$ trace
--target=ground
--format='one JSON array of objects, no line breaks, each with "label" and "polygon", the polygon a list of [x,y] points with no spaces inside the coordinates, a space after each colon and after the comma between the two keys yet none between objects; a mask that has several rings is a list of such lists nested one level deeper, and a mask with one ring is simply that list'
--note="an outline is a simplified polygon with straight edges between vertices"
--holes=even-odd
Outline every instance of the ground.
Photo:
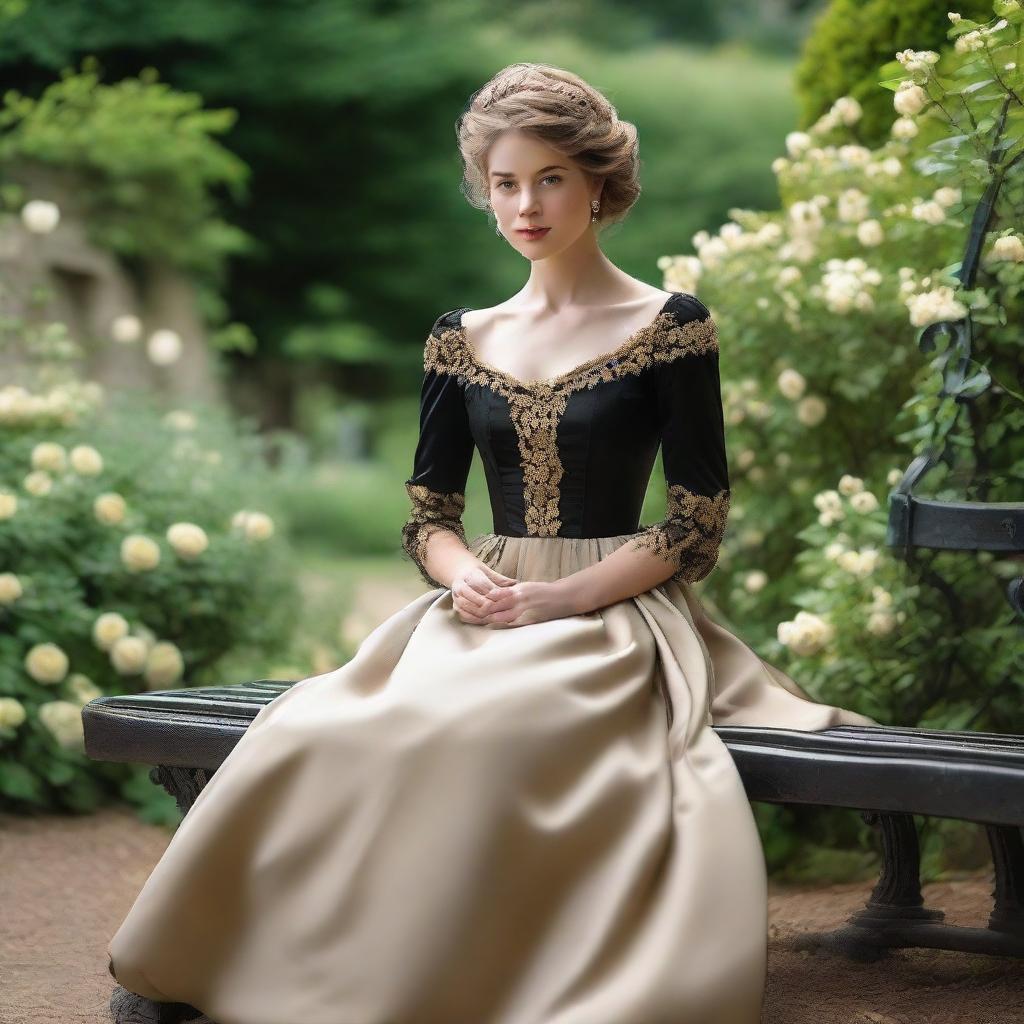
[{"label": "ground", "polygon": [[[106,945],[168,842],[168,832],[139,822],[129,809],[108,808],[86,817],[0,815],[0,1020],[5,1024],[109,1024],[107,1006],[114,983],[107,971]],[[1024,1024],[1024,965],[1017,959],[942,951],[912,950],[895,952],[886,960],[867,965],[791,949],[788,942],[796,933],[833,927],[862,905],[870,891],[870,884],[784,887],[771,884],[768,983],[763,1024]],[[992,885],[990,871],[978,875],[924,887],[928,902],[945,910],[951,923],[984,926]]]}]

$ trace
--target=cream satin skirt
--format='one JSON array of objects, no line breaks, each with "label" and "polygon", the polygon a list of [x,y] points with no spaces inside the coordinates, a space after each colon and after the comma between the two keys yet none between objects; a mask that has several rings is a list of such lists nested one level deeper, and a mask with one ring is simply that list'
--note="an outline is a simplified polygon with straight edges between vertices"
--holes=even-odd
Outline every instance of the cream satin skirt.
[{"label": "cream satin skirt", "polygon": [[[817,730],[840,724],[878,724],[864,715],[814,702],[790,679],[705,615],[691,587],[671,582],[594,612],[513,628],[470,626],[457,618],[449,589],[431,589],[377,626],[346,665],[299,682],[262,709],[182,821],[108,948],[118,983],[151,999],[191,1003],[219,1024],[759,1024],[765,980],[767,928],[766,867],[752,810],[730,753],[708,723]],[[500,572],[520,579],[554,580],[594,563],[636,534],[594,538],[513,538],[488,533],[471,542],[472,551]]]}]

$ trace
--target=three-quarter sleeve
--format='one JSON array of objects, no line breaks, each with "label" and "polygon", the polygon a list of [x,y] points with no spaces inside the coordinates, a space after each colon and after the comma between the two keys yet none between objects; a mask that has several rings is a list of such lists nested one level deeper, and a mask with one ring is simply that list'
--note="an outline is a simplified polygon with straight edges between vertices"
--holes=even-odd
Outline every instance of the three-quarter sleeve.
[{"label": "three-quarter sleeve", "polygon": [[407,557],[416,565],[423,580],[433,587],[445,586],[430,576],[424,563],[428,538],[437,530],[448,530],[466,544],[462,518],[465,506],[465,492],[474,448],[463,391],[456,376],[445,371],[436,358],[438,334],[443,317],[435,323],[424,349],[424,374],[422,379],[418,441],[414,457],[412,474],[404,483],[412,505],[408,518],[402,528],[402,547]]},{"label": "three-quarter sleeve", "polygon": [[640,548],[652,550],[675,567],[671,580],[693,584],[709,575],[716,563],[727,523],[730,501],[730,487],[721,396],[717,328],[705,305],[690,295],[684,332],[690,326],[699,343],[682,349],[654,368],[657,411],[661,434],[662,456],[667,492],[666,517],[643,530],[634,542]]}]

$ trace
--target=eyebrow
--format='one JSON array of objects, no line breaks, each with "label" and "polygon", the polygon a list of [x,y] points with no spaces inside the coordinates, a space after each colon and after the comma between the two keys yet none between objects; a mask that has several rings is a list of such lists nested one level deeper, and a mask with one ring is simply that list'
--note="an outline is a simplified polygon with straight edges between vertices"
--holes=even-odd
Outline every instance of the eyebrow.
[{"label": "eyebrow", "polygon": [[[536,172],[538,175],[554,169],[560,169],[569,170],[562,165],[549,165]],[[494,171],[490,173],[492,177],[513,178],[516,176],[511,172],[502,172]]]}]

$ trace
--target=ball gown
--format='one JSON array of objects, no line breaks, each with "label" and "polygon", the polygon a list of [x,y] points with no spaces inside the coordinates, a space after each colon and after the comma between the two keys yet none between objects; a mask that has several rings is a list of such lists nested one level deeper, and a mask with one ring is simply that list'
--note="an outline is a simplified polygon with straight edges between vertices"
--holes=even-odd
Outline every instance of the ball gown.
[{"label": "ball gown", "polygon": [[[753,813],[731,754],[711,725],[751,725],[803,730],[878,723],[863,714],[817,702],[706,612],[694,587],[716,566],[730,502],[716,324],[699,298],[673,291],[653,321],[605,353],[547,381],[523,381],[479,359],[467,341],[460,308],[437,318],[425,342],[419,432],[400,547],[430,588],[376,626],[345,665],[296,683],[261,710],[188,811],[107,949],[119,984],[152,1000],[189,1002],[220,1024],[759,1024],[768,944],[765,859]],[[647,592],[593,611],[507,629],[464,623],[454,610],[451,591],[430,577],[423,560],[429,536],[445,529],[459,537],[483,562],[518,580],[560,580],[628,545],[660,555],[672,575]],[[468,541],[461,521],[473,451],[481,454],[494,530]],[[665,518],[641,526],[641,507],[660,445],[667,489]]]}]

